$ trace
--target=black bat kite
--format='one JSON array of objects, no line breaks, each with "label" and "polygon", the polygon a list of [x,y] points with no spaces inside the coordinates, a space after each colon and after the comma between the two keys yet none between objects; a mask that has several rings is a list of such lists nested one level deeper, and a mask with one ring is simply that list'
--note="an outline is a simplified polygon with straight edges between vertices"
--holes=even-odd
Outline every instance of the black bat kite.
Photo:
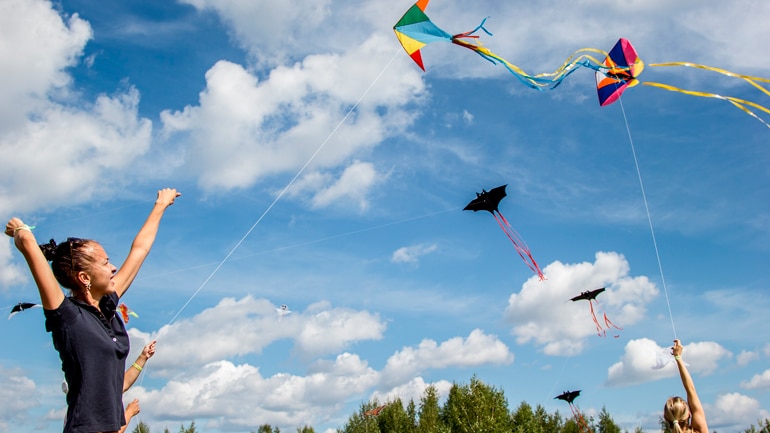
[{"label": "black bat kite", "polygon": [[36,307],[41,307],[41,305],[34,303],[21,302],[16,305],[12,307],[11,311],[8,318],[10,321],[10,318],[22,311]]},{"label": "black bat kite", "polygon": [[498,208],[500,202],[506,195],[505,189],[507,185],[503,185],[487,191],[483,189],[481,193],[476,193],[477,197],[467,204],[463,210],[482,211],[488,211],[493,215],[498,224],[513,244],[518,254],[531,270],[539,276],[540,280],[544,280],[545,276],[532,256],[530,249],[517,232],[500,212]]},{"label": "black bat kite", "polygon": [[573,391],[566,391],[563,393],[555,397],[554,399],[558,399],[566,401],[568,404],[572,404],[575,399],[580,395],[581,390],[577,390]]},{"label": "black bat kite", "polygon": [[[580,295],[571,298],[571,301],[587,300],[589,303],[591,316],[596,326],[598,336],[606,336],[606,331],[602,326],[596,316],[594,308],[594,301],[598,304],[597,296],[606,290],[603,287],[598,289],[580,292]],[[623,329],[612,323],[604,312],[602,313],[604,324],[608,329],[612,327],[619,330]],[[619,337],[615,334],[615,338]]]},{"label": "black bat kite", "polygon": [[577,390],[573,391],[566,391],[553,399],[558,399],[563,400],[567,402],[569,406],[577,424],[581,432],[586,433],[592,433],[592,432],[588,424],[578,408],[573,402],[580,394],[581,390]]}]

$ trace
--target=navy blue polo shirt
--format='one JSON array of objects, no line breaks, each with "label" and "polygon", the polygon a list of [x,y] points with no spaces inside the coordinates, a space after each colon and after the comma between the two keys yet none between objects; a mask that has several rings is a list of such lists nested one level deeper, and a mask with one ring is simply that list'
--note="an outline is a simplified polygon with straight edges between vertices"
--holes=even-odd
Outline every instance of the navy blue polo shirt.
[{"label": "navy blue polo shirt", "polygon": [[64,433],[78,433],[116,431],[125,423],[122,395],[125,364],[129,351],[129,338],[123,323],[116,313],[116,308],[119,298],[113,293],[100,299],[101,311],[72,297],[67,297],[56,310],[44,310],[46,330],[52,333],[53,343],[60,356],[62,367],[69,390],[66,398],[68,407]]}]

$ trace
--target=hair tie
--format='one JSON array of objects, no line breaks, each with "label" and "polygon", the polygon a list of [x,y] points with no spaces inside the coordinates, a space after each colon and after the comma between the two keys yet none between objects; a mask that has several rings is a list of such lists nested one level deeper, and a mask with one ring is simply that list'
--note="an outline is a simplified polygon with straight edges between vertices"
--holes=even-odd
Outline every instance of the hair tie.
[{"label": "hair tie", "polygon": [[16,233],[21,230],[26,230],[31,232],[35,227],[36,226],[30,226],[26,224],[23,225],[15,228],[14,227],[13,233],[14,237]]}]

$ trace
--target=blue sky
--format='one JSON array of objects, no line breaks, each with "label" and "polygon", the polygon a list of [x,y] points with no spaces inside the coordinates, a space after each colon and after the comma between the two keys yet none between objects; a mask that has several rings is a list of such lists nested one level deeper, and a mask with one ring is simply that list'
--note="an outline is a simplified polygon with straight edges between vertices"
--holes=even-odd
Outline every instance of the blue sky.
[{"label": "blue sky", "polygon": [[[467,382],[473,374],[504,391],[513,409],[523,400],[569,414],[553,397],[567,389],[583,389],[577,405],[591,415],[606,407],[623,428],[655,431],[663,400],[683,392],[673,365],[651,369],[676,335],[682,342],[712,429],[734,432],[770,415],[770,346],[767,321],[770,247],[769,128],[725,101],[683,95],[645,86],[629,89],[618,104],[597,106],[592,72],[580,69],[551,93],[527,89],[505,70],[460,47],[436,43],[423,49],[425,74],[403,52],[391,28],[411,2],[267,1],[123,2],[12,0],[0,3],[0,159],[0,217],[19,216],[33,226],[40,242],[76,236],[100,240],[115,263],[121,263],[159,188],[174,187],[184,193],[165,216],[155,247],[124,302],[140,316],[129,321],[133,358],[147,341],[158,338],[158,352],[125,400],[140,399],[140,419],[158,431],[194,421],[205,432],[248,432],[267,422],[289,432],[306,423],[322,433],[341,426],[363,401],[417,398],[429,383],[445,394],[452,382]],[[516,2],[433,0],[426,13],[450,34],[470,30],[489,15],[484,45],[530,73],[554,71],[573,51],[585,47],[608,49],[622,36],[632,41],[645,63],[688,61],[764,77],[770,76],[770,3],[759,1],[612,2],[603,0]],[[60,366],[40,310],[31,310],[0,324],[0,397],[0,431],[60,431],[65,408]],[[639,78],[769,104],[768,96],[740,80],[700,70],[648,67]],[[528,244],[548,279],[538,281],[489,214],[461,211],[478,191],[508,184],[500,209]],[[7,238],[0,246],[0,308],[38,299],[36,289],[18,252]],[[596,335],[587,304],[568,301],[580,291],[606,286],[599,308],[624,329],[604,339]],[[293,312],[281,319],[275,310],[283,303]]]}]

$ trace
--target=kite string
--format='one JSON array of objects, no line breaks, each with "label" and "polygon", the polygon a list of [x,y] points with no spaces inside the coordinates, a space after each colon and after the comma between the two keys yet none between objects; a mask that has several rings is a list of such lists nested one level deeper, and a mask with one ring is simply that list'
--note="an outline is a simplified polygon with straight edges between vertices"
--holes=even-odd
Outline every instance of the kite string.
[{"label": "kite string", "polygon": [[[252,225],[236,244],[220,262],[171,319],[161,330],[171,325],[191,302],[202,290],[224,264],[235,252],[239,247],[282,197],[326,145],[336,132],[358,106],[363,99],[378,81],[389,67],[398,55],[401,50],[397,50],[391,59],[383,68],[367,88],[322,142],[316,150],[309,158],[260,216]],[[142,375],[139,384],[141,386],[146,375]]]},{"label": "kite string", "polygon": [[216,267],[167,324],[168,325],[172,324],[182,312],[233,254],[288,190],[316,157],[346,120],[347,120],[360,103],[382,76],[398,55],[399,51],[396,51],[391,59],[383,68],[367,88],[323,141],[272,202]]},{"label": "kite string", "polygon": [[674,338],[678,339],[672,311],[668,293],[658,246],[644,186],[640,168],[632,136],[621,96],[617,101],[619,101],[625,124],[630,145],[637,173],[650,231],[655,252],[663,289],[671,323]]}]

